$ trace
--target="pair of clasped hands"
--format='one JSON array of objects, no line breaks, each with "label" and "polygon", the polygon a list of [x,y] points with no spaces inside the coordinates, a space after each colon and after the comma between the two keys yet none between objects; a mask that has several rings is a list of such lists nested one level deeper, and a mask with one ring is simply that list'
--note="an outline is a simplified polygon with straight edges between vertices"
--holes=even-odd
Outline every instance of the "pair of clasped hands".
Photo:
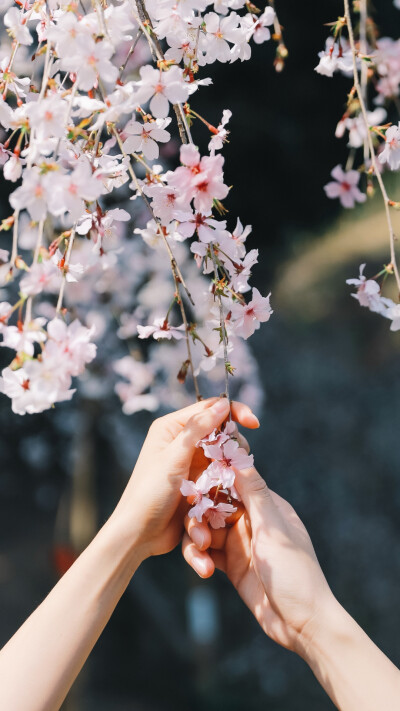
[{"label": "pair of clasped hands", "polygon": [[[283,646],[298,651],[307,628],[332,596],[316,557],[308,533],[290,504],[269,489],[255,468],[237,472],[235,484],[245,508],[244,513],[232,526],[216,530],[187,516],[189,505],[179,492],[183,477],[196,480],[209,463],[197,443],[225,421],[229,414],[229,404],[226,398],[213,398],[155,420],[150,429],[131,479],[115,513],[121,517],[123,508],[136,526],[135,538],[144,558],[169,552],[182,540],[182,555],[201,578],[211,577],[216,568],[224,571],[267,635]],[[248,406],[234,401],[231,406],[231,417],[242,427],[254,429],[259,427],[259,422]],[[239,443],[248,450],[247,440],[239,434]]]},{"label": "pair of clasped hands", "polygon": [[[147,557],[168,553],[182,541],[183,557],[202,578],[211,577],[216,567],[224,571],[267,635],[281,645],[299,654],[309,665],[320,683],[340,711],[400,711],[400,672],[375,645],[335,599],[320,568],[308,533],[291,505],[269,489],[254,467],[236,473],[235,485],[243,503],[243,513],[230,527],[214,530],[187,515],[189,505],[179,492],[183,479],[197,479],[209,463],[197,442],[222,425],[229,415],[229,404],[226,398],[214,398],[199,403],[156,420],[150,429],[131,477],[114,512],[89,545],[36,609],[0,651],[0,709],[10,711],[58,711],[75,679],[108,621],[137,568]],[[231,403],[231,415],[238,425],[252,429],[260,426],[257,419],[245,404]],[[238,434],[241,446],[248,446],[243,436]]]}]

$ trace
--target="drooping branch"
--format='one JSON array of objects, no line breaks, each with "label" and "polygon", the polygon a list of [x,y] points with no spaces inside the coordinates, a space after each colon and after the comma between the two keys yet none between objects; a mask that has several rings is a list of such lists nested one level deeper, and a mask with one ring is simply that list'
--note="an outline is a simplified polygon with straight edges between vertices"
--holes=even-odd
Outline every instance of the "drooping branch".
[{"label": "drooping branch", "polygon": [[[151,20],[149,16],[143,0],[135,0],[138,13],[136,19],[141,29],[149,44],[151,52],[157,62],[165,64],[165,57],[161,45],[157,36],[154,31]],[[172,105],[176,115],[177,123],[180,136],[182,143],[186,143],[191,142],[191,133],[181,104],[177,103]]]},{"label": "drooping branch", "polygon": [[357,59],[358,53],[355,42],[352,22],[349,4],[349,0],[344,0],[344,16],[346,21],[353,62],[353,69],[354,85],[359,102],[362,116],[368,140],[369,153],[373,170],[378,183],[384,204],[387,224],[389,233],[390,247],[391,267],[395,276],[398,291],[400,294],[400,277],[396,257],[395,245],[396,237],[394,231],[390,210],[390,201],[378,165],[374,146],[368,120],[367,111],[360,82],[357,64]]}]

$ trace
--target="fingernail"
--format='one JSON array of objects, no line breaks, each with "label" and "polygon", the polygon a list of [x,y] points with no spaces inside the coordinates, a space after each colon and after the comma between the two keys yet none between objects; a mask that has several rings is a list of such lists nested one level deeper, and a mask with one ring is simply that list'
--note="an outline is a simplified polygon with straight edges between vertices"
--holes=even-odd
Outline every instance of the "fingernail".
[{"label": "fingernail", "polygon": [[202,576],[207,574],[207,566],[206,561],[202,558],[195,556],[194,556],[192,560],[192,562],[193,566],[198,574]]},{"label": "fingernail", "polygon": [[257,427],[260,427],[260,422],[256,415],[255,416],[253,412],[252,414],[252,418],[253,420],[257,425]]},{"label": "fingernail", "polygon": [[229,411],[230,404],[227,398],[220,398],[212,407],[211,409],[217,414],[221,414]]},{"label": "fingernail", "polygon": [[197,527],[195,527],[191,530],[190,535],[190,537],[195,545],[199,548],[202,548],[204,544],[205,540],[205,536],[203,531]]}]

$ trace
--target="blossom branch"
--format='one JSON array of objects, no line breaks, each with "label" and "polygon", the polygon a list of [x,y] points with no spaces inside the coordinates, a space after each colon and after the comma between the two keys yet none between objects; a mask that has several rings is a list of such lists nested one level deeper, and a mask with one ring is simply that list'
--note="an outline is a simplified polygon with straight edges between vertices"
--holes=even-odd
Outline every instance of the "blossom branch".
[{"label": "blossom branch", "polygon": [[[160,42],[154,32],[154,29],[143,0],[135,0],[139,16],[136,15],[136,19],[141,29],[149,44],[151,52],[160,63],[165,64],[165,59]],[[173,104],[174,113],[175,111],[181,141],[185,144],[192,141],[190,129],[188,125],[184,111],[181,104]],[[146,31],[146,26],[148,27],[148,31]]]},{"label": "blossom branch", "polygon": [[[190,343],[190,327],[187,317],[181,294],[181,286],[183,287],[192,305],[194,306],[194,301],[187,287],[171,248],[166,235],[148,200],[139,183],[136,174],[129,160],[129,172],[138,190],[157,226],[159,235],[161,236],[166,247],[169,256],[171,268],[175,286],[177,302],[181,313],[182,319],[185,329],[185,336],[188,358],[197,401],[202,399],[194,366]],[[123,147],[122,141],[115,126],[111,129],[118,143],[120,149],[124,157],[127,157]]]},{"label": "blossom branch", "polygon": [[396,258],[395,245],[396,238],[393,227],[390,211],[390,201],[379,169],[377,163],[376,155],[368,120],[366,107],[360,82],[357,65],[357,57],[358,53],[355,43],[354,34],[349,5],[349,0],[344,0],[344,15],[348,30],[349,39],[352,55],[354,84],[359,102],[367,136],[370,156],[373,169],[378,182],[384,204],[387,223],[389,232],[391,264],[399,293],[400,293],[400,275],[398,269]]}]

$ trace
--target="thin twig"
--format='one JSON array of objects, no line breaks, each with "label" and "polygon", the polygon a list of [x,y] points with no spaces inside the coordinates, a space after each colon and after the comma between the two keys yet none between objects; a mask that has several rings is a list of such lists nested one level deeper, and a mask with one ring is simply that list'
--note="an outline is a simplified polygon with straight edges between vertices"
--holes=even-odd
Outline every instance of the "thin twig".
[{"label": "thin twig", "polygon": [[230,403],[229,386],[229,373],[228,368],[229,364],[228,355],[228,346],[226,328],[223,308],[222,297],[218,289],[219,275],[214,246],[211,244],[211,253],[213,262],[215,282],[215,291],[218,301],[219,309],[220,331],[221,339],[223,343],[224,363],[225,396]]},{"label": "thin twig", "polygon": [[[185,327],[185,335],[188,358],[197,400],[201,400],[202,398],[195,373],[190,343],[190,330],[181,294],[181,287],[184,289],[192,305],[194,306],[194,302],[173,253],[167,238],[160,222],[155,215],[150,203],[141,186],[129,160],[128,166],[128,170],[137,189],[140,194],[157,226],[157,230],[163,241],[167,249],[170,260],[171,269],[174,281],[178,305],[179,305],[183,323]],[[123,156],[129,159],[123,147],[123,144],[116,128],[113,126],[112,131],[116,139]]]},{"label": "thin twig", "polygon": [[378,166],[367,115],[367,112],[362,93],[362,89],[360,84],[357,66],[357,50],[355,44],[354,35],[349,4],[349,0],[344,0],[344,14],[348,30],[349,41],[352,52],[354,84],[358,97],[368,139],[369,150],[372,166],[380,188],[384,204],[387,223],[389,232],[391,264],[395,277],[398,290],[400,294],[400,277],[396,260],[395,245],[396,237],[394,233],[390,211],[389,198]]},{"label": "thin twig", "polygon": [[61,311],[66,281],[66,276],[70,260],[73,245],[75,236],[75,225],[70,234],[67,252],[64,263],[64,271],[61,285],[57,303],[56,311],[57,315]]},{"label": "thin twig", "polygon": [[[137,21],[141,29],[149,44],[151,52],[155,59],[161,62],[165,62],[164,54],[158,38],[155,34],[150,18],[144,4],[143,0],[135,0],[136,8],[137,6],[138,15],[134,14]],[[191,134],[182,105],[179,103],[175,103],[173,107],[176,117],[181,141],[185,144],[192,141]],[[148,31],[146,30],[147,25]]]},{"label": "thin twig", "polygon": [[[42,243],[44,225],[45,219],[41,219],[38,225],[38,231],[36,245],[33,259],[31,267],[37,264],[39,256]],[[34,297],[30,296],[27,301],[25,317],[25,324],[29,324],[31,322],[32,314],[32,303]]]}]

